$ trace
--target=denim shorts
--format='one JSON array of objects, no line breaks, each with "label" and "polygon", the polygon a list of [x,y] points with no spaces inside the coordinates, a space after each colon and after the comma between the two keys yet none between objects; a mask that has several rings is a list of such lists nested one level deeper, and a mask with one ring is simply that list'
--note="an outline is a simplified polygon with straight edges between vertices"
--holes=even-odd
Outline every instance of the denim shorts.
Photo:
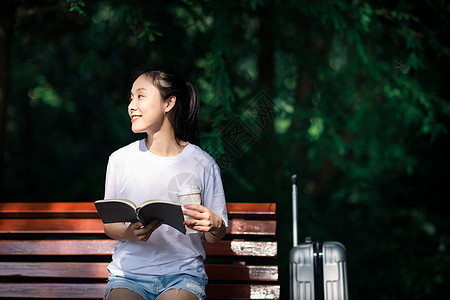
[{"label": "denim shorts", "polygon": [[120,276],[115,276],[110,274],[108,278],[108,282],[106,287],[104,300],[105,300],[111,291],[111,290],[119,288],[125,288],[134,291],[147,300],[155,300],[160,295],[166,291],[173,289],[177,290],[180,289],[185,290],[194,294],[201,300],[206,299],[206,295],[205,288],[208,282],[207,278],[198,277],[190,275],[184,274],[160,276],[150,276],[147,278],[134,279]]}]

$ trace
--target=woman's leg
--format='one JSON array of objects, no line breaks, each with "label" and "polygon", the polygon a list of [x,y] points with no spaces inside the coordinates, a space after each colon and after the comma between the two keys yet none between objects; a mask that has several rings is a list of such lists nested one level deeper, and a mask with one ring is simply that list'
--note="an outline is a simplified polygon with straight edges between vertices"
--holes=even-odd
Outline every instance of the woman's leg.
[{"label": "woman's leg", "polygon": [[169,300],[173,299],[180,300],[198,300],[198,297],[192,293],[182,289],[170,289],[158,296],[157,300]]},{"label": "woman's leg", "polygon": [[137,293],[129,289],[125,288],[118,288],[116,289],[112,289],[111,291],[105,299],[106,300],[125,300],[123,299],[132,300],[146,300],[143,298]]}]

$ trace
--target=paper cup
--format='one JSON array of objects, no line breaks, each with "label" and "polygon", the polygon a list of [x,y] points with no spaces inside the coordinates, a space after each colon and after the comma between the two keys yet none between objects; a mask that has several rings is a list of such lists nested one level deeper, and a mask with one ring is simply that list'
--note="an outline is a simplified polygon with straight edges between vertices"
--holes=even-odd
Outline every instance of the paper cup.
[{"label": "paper cup", "polygon": [[[201,190],[199,187],[195,186],[189,186],[181,189],[179,191],[177,195],[179,203],[181,206],[183,210],[190,210],[185,208],[184,209],[184,205],[189,204],[201,204]],[[186,233],[188,234],[193,233],[197,233],[198,231],[191,229],[186,227],[187,231]],[[184,216],[186,221],[192,220],[192,218],[187,216]]]}]

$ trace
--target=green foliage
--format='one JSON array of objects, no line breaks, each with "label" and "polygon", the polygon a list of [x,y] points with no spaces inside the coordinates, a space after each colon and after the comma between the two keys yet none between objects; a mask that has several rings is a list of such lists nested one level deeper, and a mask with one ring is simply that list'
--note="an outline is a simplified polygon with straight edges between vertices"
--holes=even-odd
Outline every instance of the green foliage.
[{"label": "green foliage", "polygon": [[[450,99],[446,79],[450,75],[449,4],[442,0],[429,2],[417,1],[376,2],[352,1],[230,1],[219,4],[212,1],[178,1],[156,5],[139,1],[67,1],[69,6],[47,18],[39,15],[17,20],[12,50],[11,99],[9,104],[5,179],[0,197],[25,201],[91,201],[102,197],[105,166],[110,152],[137,138],[130,133],[126,110],[130,73],[134,67],[155,63],[172,65],[200,88],[202,105],[200,120],[202,146],[214,156],[222,169],[228,201],[277,201],[280,278],[284,299],[288,288],[288,255],[291,245],[290,174],[300,173],[300,238],[309,235],[318,240],[339,240],[346,245],[348,252],[349,286],[352,299],[436,299],[449,283],[449,222],[444,205],[449,198],[448,185]],[[274,47],[273,91],[262,91],[260,79],[261,66],[267,62],[259,60],[261,46],[270,44]],[[276,33],[273,38],[259,32],[268,10],[273,18],[270,26]]]},{"label": "green foliage", "polygon": [[76,12],[81,15],[86,16],[86,14],[83,8],[86,6],[85,1],[79,0],[66,0],[66,2],[70,5],[69,12]]}]

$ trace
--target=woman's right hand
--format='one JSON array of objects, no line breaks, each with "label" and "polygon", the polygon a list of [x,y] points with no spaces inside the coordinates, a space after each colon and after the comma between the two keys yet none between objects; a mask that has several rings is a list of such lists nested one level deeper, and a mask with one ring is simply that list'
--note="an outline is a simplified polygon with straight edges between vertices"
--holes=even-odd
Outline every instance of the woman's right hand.
[{"label": "woman's right hand", "polygon": [[132,223],[127,226],[123,223],[114,223],[104,224],[104,229],[106,234],[110,237],[117,240],[126,241],[139,241],[146,242],[150,237],[153,232],[163,224],[163,221],[155,219],[150,223],[146,226],[143,227],[143,224],[139,222]]},{"label": "woman's right hand", "polygon": [[161,221],[157,219],[156,219],[152,221],[152,222],[145,226],[140,222],[131,223],[127,228],[125,232],[125,236],[127,237],[127,240],[134,241],[139,241],[146,242],[150,237],[153,232],[163,224],[163,221]]}]

